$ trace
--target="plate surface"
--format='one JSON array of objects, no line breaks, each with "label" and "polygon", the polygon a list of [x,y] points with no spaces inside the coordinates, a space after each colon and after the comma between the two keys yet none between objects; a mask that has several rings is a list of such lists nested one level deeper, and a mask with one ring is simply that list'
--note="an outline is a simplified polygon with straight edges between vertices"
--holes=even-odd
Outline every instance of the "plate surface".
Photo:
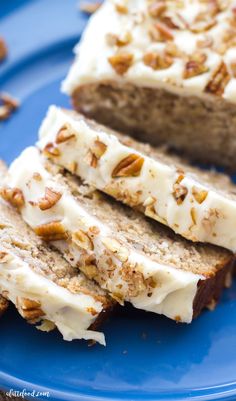
[{"label": "plate surface", "polygon": [[[224,293],[223,299],[214,312],[204,312],[201,317],[190,325],[177,324],[162,317],[129,308],[117,311],[104,326],[107,342],[107,348],[97,345],[89,349],[85,342],[75,341],[71,343],[63,342],[59,334],[55,332],[47,334],[37,331],[18,316],[13,307],[0,321],[0,387],[9,390],[46,391],[50,392],[50,400],[104,400],[226,400],[236,400],[236,284],[232,288]],[[6,39],[10,51],[8,60],[0,66],[0,88],[7,91],[21,99],[22,105],[17,113],[8,121],[0,124],[0,157],[9,162],[26,146],[34,143],[40,122],[50,104],[69,106],[69,100],[59,92],[60,83],[67,71],[72,60],[72,49],[86,22],[86,18],[77,11],[75,0],[0,0],[0,34]],[[48,399],[43,397],[37,399]]]}]

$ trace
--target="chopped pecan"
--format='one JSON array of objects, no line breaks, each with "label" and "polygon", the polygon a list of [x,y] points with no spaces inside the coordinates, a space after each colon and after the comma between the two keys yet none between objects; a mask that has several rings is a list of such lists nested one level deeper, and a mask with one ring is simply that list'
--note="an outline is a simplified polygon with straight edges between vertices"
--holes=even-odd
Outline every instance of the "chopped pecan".
[{"label": "chopped pecan", "polygon": [[118,240],[111,238],[107,237],[103,239],[102,242],[106,249],[113,253],[121,262],[127,262],[129,255],[129,253],[128,249],[121,245]]},{"label": "chopped pecan", "polygon": [[210,81],[207,85],[205,89],[206,92],[214,94],[218,96],[221,96],[224,92],[224,90],[230,79],[230,75],[227,69],[227,68],[226,64],[222,61],[221,63],[214,72],[212,77]]},{"label": "chopped pecan", "polygon": [[45,196],[39,200],[37,204],[38,204],[39,208],[44,211],[45,210],[47,210],[51,208],[55,205],[56,205],[59,200],[61,199],[62,195],[62,194],[50,188],[46,187],[45,192]]},{"label": "chopped pecan", "polygon": [[7,48],[6,44],[3,38],[1,36],[0,39],[0,62],[4,60],[7,56],[8,51]]},{"label": "chopped pecan", "polygon": [[98,312],[92,307],[88,307],[87,310],[87,312],[91,314],[93,316],[99,315],[98,314]]},{"label": "chopped pecan", "polygon": [[42,177],[40,173],[36,172],[34,174],[33,172],[33,177],[32,177],[34,180],[39,182],[42,181]]},{"label": "chopped pecan", "polygon": [[207,12],[202,12],[198,14],[190,28],[193,33],[200,33],[205,32],[212,28],[212,27],[216,25],[217,20],[211,14]]},{"label": "chopped pecan", "polygon": [[101,2],[93,2],[93,3],[86,1],[81,1],[79,7],[81,11],[91,15],[92,14],[98,10],[101,5]]},{"label": "chopped pecan", "polygon": [[105,152],[107,148],[107,145],[106,145],[102,142],[98,140],[95,140],[95,141],[92,145],[86,157],[86,160],[89,165],[94,168],[98,167],[97,166],[98,160],[102,157]]},{"label": "chopped pecan", "polygon": [[164,24],[171,29],[187,29],[188,27],[188,25],[184,18],[178,13],[176,13],[172,15],[163,15],[161,19]]},{"label": "chopped pecan", "polygon": [[153,25],[149,32],[149,34],[152,40],[157,41],[165,42],[166,41],[172,41],[174,38],[172,33],[166,24],[159,22],[154,24]]},{"label": "chopped pecan", "polygon": [[49,143],[44,147],[43,152],[46,156],[50,158],[53,157],[59,157],[61,154],[60,150],[52,143]]},{"label": "chopped pecan", "polygon": [[25,298],[17,298],[17,306],[19,310],[19,311],[24,318],[31,323],[35,323],[40,320],[41,320],[41,317],[45,315],[41,308],[41,303],[37,301],[32,300]]},{"label": "chopped pecan", "polygon": [[173,58],[169,55],[164,53],[160,54],[159,54],[155,52],[149,52],[144,55],[143,60],[144,64],[155,70],[160,70],[169,68],[173,63]]},{"label": "chopped pecan", "polygon": [[86,264],[81,264],[78,266],[81,271],[90,279],[95,279],[97,275],[97,268],[96,264],[92,263],[84,263]]},{"label": "chopped pecan", "polygon": [[11,261],[13,258],[14,257],[10,254],[4,251],[0,251],[0,264],[6,263]]},{"label": "chopped pecan", "polygon": [[182,57],[184,54],[177,46],[174,42],[167,42],[165,49],[165,54],[172,57]]},{"label": "chopped pecan", "polygon": [[76,135],[72,127],[69,123],[65,123],[60,129],[57,134],[56,139],[56,144],[60,144],[68,141],[75,138],[76,136]]},{"label": "chopped pecan", "polygon": [[113,45],[120,47],[128,45],[132,40],[132,36],[130,32],[127,32],[122,35],[119,35],[121,36],[115,34],[109,33],[106,36],[107,43],[112,46],[115,46]]},{"label": "chopped pecan", "polygon": [[92,240],[88,234],[85,231],[81,230],[77,230],[77,231],[72,233],[72,243],[73,241],[76,245],[85,250],[92,250],[94,249],[94,245]]},{"label": "chopped pecan", "polygon": [[196,209],[194,208],[195,207],[191,208],[190,212],[192,220],[194,225],[196,225],[196,221],[197,217],[196,213]]},{"label": "chopped pecan", "polygon": [[166,5],[164,1],[155,1],[151,3],[148,8],[148,12],[151,17],[156,18],[160,17],[166,9]]},{"label": "chopped pecan", "polygon": [[25,202],[23,193],[20,189],[16,188],[10,188],[6,187],[0,189],[0,194],[3,199],[8,202],[13,206],[19,209],[24,206]]},{"label": "chopped pecan", "polygon": [[112,171],[112,178],[121,177],[126,177],[139,176],[144,162],[144,158],[137,154],[130,154],[130,155],[121,160]]},{"label": "chopped pecan", "polygon": [[200,204],[204,202],[208,194],[209,193],[205,190],[198,189],[197,187],[193,186],[192,191],[193,196],[196,201]]},{"label": "chopped pecan", "polygon": [[108,60],[111,66],[113,67],[117,74],[122,75],[126,73],[131,66],[134,58],[132,54],[128,53],[119,53],[115,55],[108,58]]},{"label": "chopped pecan", "polygon": [[173,196],[175,199],[178,205],[181,205],[185,199],[188,193],[188,189],[185,186],[181,185],[182,180],[184,179],[184,175],[180,174],[173,186]]},{"label": "chopped pecan", "polygon": [[196,53],[192,55],[191,55],[185,66],[184,74],[183,75],[184,79],[188,79],[202,74],[210,70],[209,69],[205,64],[204,64],[207,58],[205,54],[203,53]]},{"label": "chopped pecan", "polygon": [[126,5],[122,2],[120,1],[115,3],[115,7],[116,11],[120,13],[121,14],[126,14],[128,13],[128,9]]},{"label": "chopped pecan", "polygon": [[61,221],[58,220],[43,224],[34,228],[35,233],[43,239],[43,240],[48,241],[52,241],[63,240],[68,239],[68,234],[65,228],[61,222]]},{"label": "chopped pecan", "polygon": [[8,119],[11,115],[19,106],[19,101],[10,96],[9,94],[5,93],[1,93],[0,96],[0,121]]}]

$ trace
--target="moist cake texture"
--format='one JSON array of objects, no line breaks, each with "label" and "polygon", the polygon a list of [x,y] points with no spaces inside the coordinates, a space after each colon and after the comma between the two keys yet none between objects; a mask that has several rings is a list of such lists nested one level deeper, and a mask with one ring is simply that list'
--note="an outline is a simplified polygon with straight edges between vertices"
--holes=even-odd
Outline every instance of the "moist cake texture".
[{"label": "moist cake texture", "polygon": [[[107,0],[90,20],[80,43],[76,48],[76,59],[62,87],[63,91],[72,96],[75,108],[103,123],[131,134],[145,141],[157,144],[165,143],[195,160],[210,163],[214,163],[236,169],[235,152],[236,68],[235,55],[236,21],[235,2],[231,0],[202,1],[198,0],[169,1],[127,0]],[[96,37],[96,46],[92,45]]]},{"label": "moist cake texture", "polygon": [[[227,271],[230,275],[230,265],[234,260],[232,254],[226,250],[209,245],[193,244],[176,235],[170,230],[151,220],[147,220],[144,216],[96,191],[42,157],[36,148],[27,148],[11,166],[1,194],[11,202],[15,203],[15,197],[9,195],[18,192],[21,200],[16,204],[25,220],[41,238],[54,244],[72,264],[80,269],[89,277],[97,281],[101,287],[109,291],[113,297],[121,303],[128,301],[138,308],[162,314],[179,321],[190,322],[209,302],[218,297],[224,285]],[[205,296],[198,295],[208,287],[212,289],[205,292]],[[215,279],[219,285],[211,286]]]},{"label": "moist cake texture", "polygon": [[40,130],[38,146],[46,156],[72,173],[78,175],[89,184],[134,208],[138,209],[148,216],[170,227],[177,233],[190,240],[200,242],[207,242],[224,247],[234,252],[236,251],[236,236],[234,227],[236,222],[236,188],[228,176],[213,171],[205,171],[187,164],[185,160],[170,155],[162,148],[157,149],[111,130],[90,120],[79,114],[51,106]]},{"label": "moist cake texture", "polygon": [[[0,237],[1,241],[0,252],[0,291],[3,296],[13,302],[22,316],[30,323],[37,324],[40,330],[49,331],[56,327],[62,334],[65,340],[80,339],[91,339],[105,344],[104,334],[93,330],[89,327],[96,327],[96,322],[101,319],[102,315],[111,308],[113,303],[103,290],[64,260],[59,253],[49,248],[22,220],[16,211],[1,200],[0,205]],[[1,305],[5,306],[1,298]]]}]

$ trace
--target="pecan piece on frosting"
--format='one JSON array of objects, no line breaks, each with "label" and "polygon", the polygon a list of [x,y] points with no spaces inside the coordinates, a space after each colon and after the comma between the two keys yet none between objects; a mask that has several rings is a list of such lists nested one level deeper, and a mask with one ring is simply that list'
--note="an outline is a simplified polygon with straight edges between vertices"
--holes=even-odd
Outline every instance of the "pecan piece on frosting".
[{"label": "pecan piece on frosting", "polygon": [[78,246],[83,249],[88,250],[92,250],[94,249],[94,245],[92,240],[88,234],[84,231],[82,230],[78,230],[75,232],[73,232],[72,237],[72,242],[73,242]]},{"label": "pecan piece on frosting", "polygon": [[139,176],[144,162],[144,158],[137,154],[130,154],[130,155],[121,160],[112,171],[112,178],[121,177],[132,177]]},{"label": "pecan piece on frosting", "polygon": [[188,188],[183,185],[181,185],[181,181],[184,179],[184,175],[182,174],[180,174],[173,186],[173,192],[172,194],[178,205],[181,205],[183,202],[188,193]]},{"label": "pecan piece on frosting", "polygon": [[25,202],[23,193],[20,189],[16,188],[11,188],[5,187],[0,189],[0,194],[3,199],[8,202],[13,206],[19,209],[24,206]]},{"label": "pecan piece on frosting", "polygon": [[118,53],[108,58],[108,60],[110,64],[116,72],[117,74],[122,75],[126,73],[131,66],[134,58],[132,54],[128,53]]},{"label": "pecan piece on frosting", "polygon": [[61,154],[60,150],[52,143],[51,142],[47,144],[46,145],[43,150],[43,152],[48,158],[59,157]]},{"label": "pecan piece on frosting", "polygon": [[107,237],[103,239],[102,242],[106,249],[113,253],[121,262],[127,262],[129,256],[129,252],[127,248],[126,248],[122,245],[115,239]]},{"label": "pecan piece on frosting", "polygon": [[208,194],[209,193],[205,190],[198,189],[197,187],[193,186],[192,191],[193,196],[196,201],[200,204],[204,202]]},{"label": "pecan piece on frosting", "polygon": [[120,47],[128,45],[132,40],[132,36],[130,32],[127,32],[121,35],[118,35],[110,33],[109,32],[106,36],[106,40],[108,44],[108,45],[112,46],[116,46]]},{"label": "pecan piece on frosting", "polygon": [[68,239],[68,233],[62,223],[58,220],[50,222],[34,227],[34,232],[44,240],[47,241],[52,241],[63,240]]},{"label": "pecan piece on frosting", "polygon": [[165,1],[154,1],[149,5],[148,10],[149,15],[153,18],[157,18],[161,16],[166,9],[166,5]]},{"label": "pecan piece on frosting", "polygon": [[56,139],[56,144],[60,144],[68,141],[75,138],[76,136],[71,125],[69,123],[65,123],[60,129],[57,134]]},{"label": "pecan piece on frosting", "polygon": [[153,25],[150,30],[149,33],[150,36],[153,41],[161,41],[159,42],[171,41],[175,38],[174,37],[172,33],[166,24],[159,22],[154,24]]},{"label": "pecan piece on frosting", "polygon": [[1,93],[0,96],[0,121],[8,119],[11,115],[19,106],[19,101],[14,98],[8,94],[6,93]]},{"label": "pecan piece on frosting", "polygon": [[202,74],[210,70],[209,69],[205,64],[204,64],[207,58],[205,54],[197,52],[189,57],[189,59],[185,65],[185,68],[183,76],[186,79],[194,77]]},{"label": "pecan piece on frosting", "polygon": [[0,39],[0,62],[4,60],[7,56],[7,52],[8,53],[6,44],[3,38],[1,36]]},{"label": "pecan piece on frosting", "polygon": [[57,204],[57,202],[61,199],[62,195],[62,194],[50,188],[47,188],[46,186],[45,192],[45,196],[39,200],[37,204],[42,211],[47,210],[51,208],[55,205]]},{"label": "pecan piece on frosting", "polygon": [[230,79],[230,75],[227,68],[226,64],[222,61],[213,74],[213,75],[210,81],[207,85],[205,89],[206,92],[220,96],[224,93],[224,90]]},{"label": "pecan piece on frosting", "polygon": [[143,58],[143,61],[145,65],[150,67],[154,70],[160,70],[169,68],[173,63],[173,58],[169,55],[165,53],[161,54],[159,54],[155,52],[148,52],[150,53],[146,53]]},{"label": "pecan piece on frosting", "polygon": [[11,261],[13,258],[14,257],[10,254],[4,251],[0,251],[0,264],[6,263]]},{"label": "pecan piece on frosting", "polygon": [[99,140],[95,140],[95,141],[90,148],[86,157],[86,161],[91,167],[96,168],[97,166],[98,160],[102,157],[105,152],[107,148],[107,145],[106,145],[102,142]]},{"label": "pecan piece on frosting", "polygon": [[37,301],[31,300],[27,298],[19,298],[18,296],[17,301],[17,308],[18,308],[21,315],[30,323],[35,323],[40,320],[45,315],[41,308],[41,303]]},{"label": "pecan piece on frosting", "polygon": [[116,1],[115,6],[116,11],[121,14],[126,14],[128,13],[128,9],[126,5],[125,6],[125,2],[120,0],[121,1]]}]

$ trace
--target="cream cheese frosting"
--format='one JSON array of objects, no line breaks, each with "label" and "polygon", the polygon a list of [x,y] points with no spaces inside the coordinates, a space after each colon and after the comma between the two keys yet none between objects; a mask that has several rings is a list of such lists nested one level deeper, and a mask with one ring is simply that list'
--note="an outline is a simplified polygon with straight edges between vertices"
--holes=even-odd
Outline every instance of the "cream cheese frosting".
[{"label": "cream cheese frosting", "polygon": [[[53,241],[54,246],[59,249],[72,265],[78,266],[86,253],[96,259],[97,265],[95,278],[101,286],[115,296],[118,292],[124,300],[129,301],[138,308],[166,315],[170,318],[188,322],[192,321],[194,300],[197,290],[199,281],[206,278],[202,275],[174,268],[170,263],[159,263],[144,255],[130,245],[119,242],[115,234],[107,224],[87,210],[84,204],[75,198],[59,178],[60,174],[54,175],[46,169],[44,160],[36,148],[31,147],[25,150],[18,159],[16,159],[10,167],[6,182],[7,186],[20,189],[24,197],[24,205],[21,209],[22,218],[35,230],[43,223],[47,224],[51,222],[59,221],[68,234],[68,240]],[[159,283],[151,291],[149,286],[132,296],[128,295],[127,284],[121,273],[124,266],[124,262],[134,266],[138,266],[138,274],[142,273],[145,281]],[[42,210],[37,206],[38,202],[45,195],[46,187],[62,195],[56,204],[46,210]],[[93,236],[92,244],[86,242],[84,238],[91,231],[97,234]],[[109,279],[108,273],[113,265],[113,276]],[[77,232],[76,238],[81,240],[80,247],[74,239]],[[41,180],[35,180],[36,175]],[[104,274],[107,279],[103,280]]]},{"label": "cream cheese frosting", "polygon": [[[79,339],[94,340],[105,345],[104,333],[93,331],[88,329],[102,310],[102,304],[96,300],[91,296],[83,294],[74,294],[65,288],[57,285],[42,275],[38,274],[32,270],[28,263],[1,245],[0,251],[6,253],[8,256],[1,260],[0,279],[0,292],[6,294],[7,298],[19,308],[19,304],[20,300],[29,300],[40,304],[40,308],[43,312],[43,322],[50,322],[49,328],[54,324],[63,336],[64,340],[70,341],[74,339]],[[42,323],[42,325],[37,327],[42,330],[47,330],[48,323]],[[89,307],[96,311],[96,316],[90,314]]]},{"label": "cream cheese frosting", "polygon": [[[226,176],[212,172],[205,173],[186,165],[175,165],[172,160],[166,159],[162,153],[156,157],[149,156],[132,147],[132,140],[130,145],[122,144],[122,137],[111,134],[103,127],[97,125],[95,129],[93,124],[81,116],[74,117],[74,115],[52,105],[40,129],[38,145],[41,150],[46,150],[50,144],[58,153],[53,158],[53,151],[50,155],[56,163],[78,175],[88,183],[131,206],[138,207],[148,216],[170,227],[177,233],[188,239],[195,241],[207,242],[224,247],[234,252],[236,251],[236,233],[234,228],[236,221],[236,206],[235,187]],[[67,137],[62,141],[58,141],[58,136],[61,132]],[[133,168],[133,172],[127,170],[127,163]]]},{"label": "cream cheese frosting", "polygon": [[193,95],[201,96],[211,94],[219,95],[229,101],[236,103],[236,59],[235,55],[236,47],[236,0],[218,0],[214,1],[188,0],[168,0],[163,2],[143,0],[106,0],[100,8],[91,18],[79,44],[75,47],[76,59],[62,85],[62,91],[70,95],[81,85],[114,80],[131,83],[138,86],[163,88],[186,95]]}]

